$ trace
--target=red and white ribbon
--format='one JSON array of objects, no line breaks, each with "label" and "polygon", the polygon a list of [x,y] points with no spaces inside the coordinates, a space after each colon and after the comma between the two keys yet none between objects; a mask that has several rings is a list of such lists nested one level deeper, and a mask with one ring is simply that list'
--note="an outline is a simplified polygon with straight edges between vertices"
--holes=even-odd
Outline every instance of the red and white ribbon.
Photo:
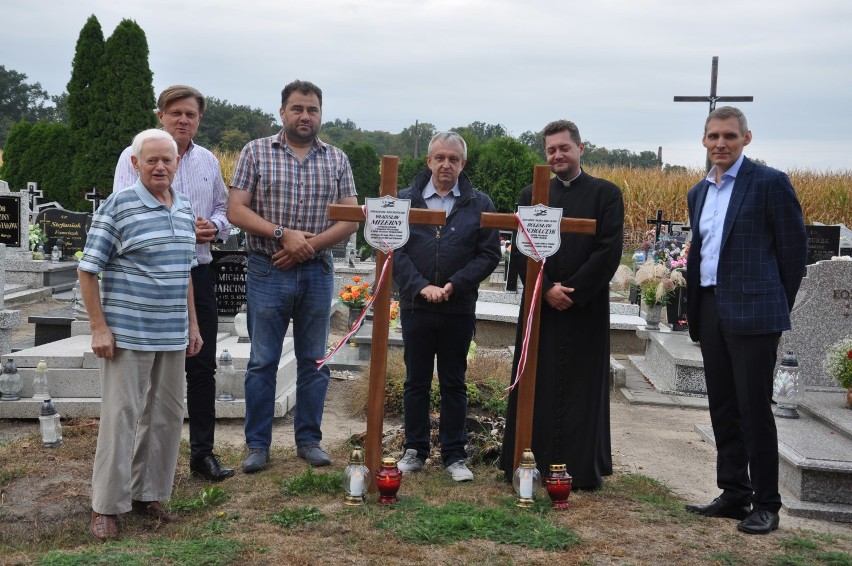
[{"label": "red and white ribbon", "polygon": [[519,214],[516,211],[515,216],[519,227],[529,242],[535,255],[541,263],[541,267],[537,276],[533,291],[530,307],[526,322],[525,329],[517,371],[513,381],[506,391],[512,391],[518,384],[526,366],[534,312],[540,293],[546,258],[541,256],[534,243]]}]

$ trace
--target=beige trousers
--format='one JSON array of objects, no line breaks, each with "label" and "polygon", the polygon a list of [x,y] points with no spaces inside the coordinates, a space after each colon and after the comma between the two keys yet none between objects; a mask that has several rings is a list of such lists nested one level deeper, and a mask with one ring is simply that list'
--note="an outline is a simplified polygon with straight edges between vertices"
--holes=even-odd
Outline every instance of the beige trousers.
[{"label": "beige trousers", "polygon": [[158,501],[170,498],[176,467],[184,414],[183,403],[185,387],[185,350],[149,352],[115,348],[115,356],[113,360],[99,359],[102,395],[99,433],[92,478],[92,508],[96,513],[113,515],[131,511],[131,500]]}]

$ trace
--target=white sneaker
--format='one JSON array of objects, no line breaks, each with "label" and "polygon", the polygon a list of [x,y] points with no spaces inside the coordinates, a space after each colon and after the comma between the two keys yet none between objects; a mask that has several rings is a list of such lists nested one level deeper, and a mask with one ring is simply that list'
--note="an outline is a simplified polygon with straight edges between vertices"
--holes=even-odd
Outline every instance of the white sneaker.
[{"label": "white sneaker", "polygon": [[403,473],[410,473],[416,471],[422,470],[424,463],[418,456],[416,449],[407,449],[403,456],[397,464],[398,469]]},{"label": "white sneaker", "polygon": [[452,479],[458,482],[465,481],[469,481],[473,480],[473,473],[465,464],[464,460],[460,460],[446,467],[447,472],[451,475]]}]

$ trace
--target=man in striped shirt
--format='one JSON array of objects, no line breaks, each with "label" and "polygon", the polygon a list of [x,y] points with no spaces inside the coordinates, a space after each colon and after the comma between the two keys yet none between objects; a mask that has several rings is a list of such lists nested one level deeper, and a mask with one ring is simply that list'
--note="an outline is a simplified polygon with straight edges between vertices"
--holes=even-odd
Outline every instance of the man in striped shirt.
[{"label": "man in striped shirt", "polygon": [[328,204],[357,204],[354,181],[349,161],[341,150],[317,139],[321,123],[322,92],[315,84],[295,80],[283,89],[280,113],[284,128],[275,136],[254,140],[243,148],[232,178],[229,196],[228,219],[247,233],[246,246],[249,251],[247,281],[248,326],[251,342],[251,351],[245,379],[246,411],[245,434],[249,453],[242,466],[247,474],[267,468],[271,442],[277,372],[285,333],[292,317],[297,363],[297,387],[294,426],[298,456],[313,466],[329,465],[330,458],[320,445],[322,435],[320,427],[329,377],[327,366],[318,371],[316,361],[326,354],[333,286],[333,264],[328,248],[350,236],[358,228],[355,222],[330,222],[327,217]]},{"label": "man in striped shirt", "polygon": [[[176,517],[164,510],[158,501],[170,498],[178,454],[183,418],[184,381],[182,377],[185,357],[196,355],[203,346],[192,298],[191,268],[195,266],[195,219],[188,199],[170,187],[180,159],[173,138],[163,130],[147,130],[134,137],[132,162],[140,177],[129,190],[112,194],[95,213],[78,269],[82,297],[89,315],[93,352],[99,359],[102,399],[99,432],[92,479],[92,515],[88,531],[99,542],[118,538],[116,515],[130,511],[167,523]],[[97,275],[103,274],[100,288]]]},{"label": "man in striped shirt", "polygon": [[[210,242],[216,239],[226,240],[232,228],[226,219],[227,193],[217,158],[205,148],[193,143],[192,139],[195,135],[206,107],[206,99],[197,89],[182,85],[175,85],[164,89],[158,100],[158,117],[165,131],[172,135],[177,143],[180,160],[172,186],[191,200],[195,218],[196,252],[198,264],[192,271],[195,305],[204,344],[201,351],[197,356],[186,359],[187,405],[189,421],[190,455],[190,469],[193,474],[210,481],[220,481],[234,475],[234,469],[221,467],[218,457],[214,454],[216,342],[218,319],[215,291],[215,275],[211,266]],[[132,186],[138,176],[131,162],[131,147],[127,147],[119,159],[115,173],[113,191],[117,192]]]}]

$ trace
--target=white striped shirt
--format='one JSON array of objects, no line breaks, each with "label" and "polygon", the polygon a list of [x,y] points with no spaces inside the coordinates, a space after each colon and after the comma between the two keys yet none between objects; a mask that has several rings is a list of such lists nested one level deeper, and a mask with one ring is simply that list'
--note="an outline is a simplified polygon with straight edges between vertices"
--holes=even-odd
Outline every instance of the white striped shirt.
[{"label": "white striped shirt", "polygon": [[125,190],[115,193],[105,200],[94,215],[81,260],[77,266],[80,270],[95,274],[102,272],[101,297],[106,323],[114,335],[117,347],[133,350],[152,351],[174,351],[186,348],[188,341],[187,297],[190,269],[196,265],[194,218],[190,203],[183,195],[171,189],[173,200],[171,208],[166,208],[138,181]]},{"label": "white striped shirt", "polygon": [[[175,190],[181,192],[190,200],[194,214],[213,222],[219,230],[217,240],[226,241],[230,233],[231,226],[227,219],[227,190],[223,180],[219,163],[216,157],[206,148],[190,142],[188,149],[181,158],[172,185]],[[114,178],[113,193],[120,191],[132,186],[136,182],[138,175],[131,162],[132,147],[128,147],[122,153],[117,164]],[[209,242],[195,246],[199,264],[209,264],[212,259]]]}]

